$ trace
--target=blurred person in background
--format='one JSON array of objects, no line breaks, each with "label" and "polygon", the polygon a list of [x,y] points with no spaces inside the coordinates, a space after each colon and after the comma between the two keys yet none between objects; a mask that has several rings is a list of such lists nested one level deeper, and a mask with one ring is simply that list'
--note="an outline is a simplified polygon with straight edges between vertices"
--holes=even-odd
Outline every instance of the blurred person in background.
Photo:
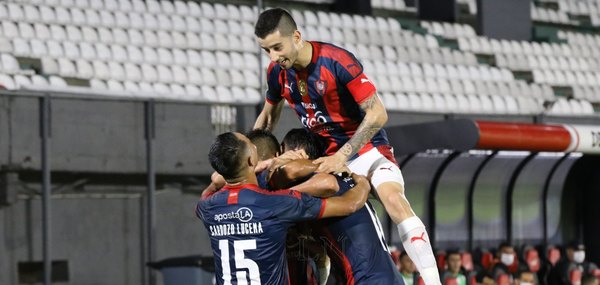
[{"label": "blurred person in background", "polygon": [[467,285],[467,279],[464,273],[462,266],[462,261],[460,253],[458,250],[449,250],[446,255],[446,261],[447,269],[441,274],[443,283],[448,279],[453,278],[457,281],[456,285]]}]

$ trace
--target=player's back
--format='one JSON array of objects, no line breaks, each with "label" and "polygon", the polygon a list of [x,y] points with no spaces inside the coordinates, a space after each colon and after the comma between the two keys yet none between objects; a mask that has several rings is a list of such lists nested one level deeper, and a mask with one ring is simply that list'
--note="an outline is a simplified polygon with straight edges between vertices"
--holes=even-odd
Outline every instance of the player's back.
[{"label": "player's back", "polygon": [[267,192],[255,185],[248,184],[236,187],[225,187],[221,190],[211,195],[202,197],[198,204],[196,213],[202,219],[210,237],[215,261],[217,284],[288,284],[287,268],[285,256],[285,242],[287,229],[297,221],[319,218],[321,214],[322,200],[291,190],[271,191]]},{"label": "player's back", "polygon": [[[362,209],[347,217],[325,219],[319,222],[321,226],[321,235],[325,238],[328,254],[332,260],[332,264],[337,278],[338,284],[387,284],[405,284],[392,260],[384,238],[381,226],[371,205],[367,203]],[[336,195],[341,195],[353,186],[351,179],[337,177],[340,189]]]}]

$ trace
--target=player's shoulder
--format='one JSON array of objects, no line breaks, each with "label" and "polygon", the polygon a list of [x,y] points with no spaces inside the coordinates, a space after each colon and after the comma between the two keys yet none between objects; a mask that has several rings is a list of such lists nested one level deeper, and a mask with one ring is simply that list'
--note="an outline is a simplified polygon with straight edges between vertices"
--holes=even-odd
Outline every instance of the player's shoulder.
[{"label": "player's shoulder", "polygon": [[330,43],[319,42],[315,42],[319,49],[319,56],[328,58],[332,59],[336,61],[344,62],[351,61],[356,61],[356,59],[352,53],[347,50],[343,48]]},{"label": "player's shoulder", "polygon": [[290,189],[276,190],[269,190],[263,189],[259,187],[254,187],[256,188],[249,189],[262,199],[284,198],[288,197],[291,198],[300,199],[301,197],[301,193]]},{"label": "player's shoulder", "polygon": [[362,72],[362,67],[360,63],[352,53],[343,48],[327,43],[317,43],[319,50],[319,58],[326,58],[325,65],[329,63],[333,65],[328,68],[334,68],[334,66],[341,66],[347,71],[354,77]]},{"label": "player's shoulder", "polygon": [[280,64],[279,64],[275,62],[270,62],[270,63],[267,69],[267,73],[270,74],[278,74],[283,70]]}]

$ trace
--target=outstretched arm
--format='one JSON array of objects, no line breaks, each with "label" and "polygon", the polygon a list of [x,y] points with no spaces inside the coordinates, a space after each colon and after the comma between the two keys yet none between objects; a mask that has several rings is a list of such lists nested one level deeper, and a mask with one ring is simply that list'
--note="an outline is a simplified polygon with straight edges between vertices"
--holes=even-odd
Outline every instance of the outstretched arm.
[{"label": "outstretched arm", "polygon": [[275,128],[280,116],[284,104],[283,100],[274,105],[267,101],[265,103],[263,109],[257,118],[254,125],[253,129],[263,129],[272,132]]},{"label": "outstretched arm", "polygon": [[349,158],[353,156],[379,131],[387,121],[388,118],[387,113],[383,104],[375,92],[359,106],[365,113],[365,117],[350,140],[343,145],[333,156],[318,158],[314,163],[319,164],[317,171],[327,173],[333,172],[337,173],[342,168]]}]

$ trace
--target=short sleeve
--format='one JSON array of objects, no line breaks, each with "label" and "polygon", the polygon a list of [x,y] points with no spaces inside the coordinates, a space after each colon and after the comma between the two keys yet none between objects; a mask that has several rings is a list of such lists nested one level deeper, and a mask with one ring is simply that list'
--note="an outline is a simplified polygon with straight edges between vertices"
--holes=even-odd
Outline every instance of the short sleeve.
[{"label": "short sleeve", "polygon": [[272,209],[277,217],[281,220],[291,222],[318,219],[322,217],[326,202],[325,199],[316,198],[309,195],[292,190],[279,190],[281,191],[276,191],[278,195],[274,201]]},{"label": "short sleeve", "polygon": [[195,209],[195,214],[199,219],[204,220],[204,216],[202,211],[203,211],[203,200],[199,201],[198,202]]},{"label": "short sleeve", "polygon": [[267,80],[268,88],[266,92],[266,101],[273,105],[278,104],[282,100],[281,91],[281,86],[279,80],[279,76],[281,69],[278,65],[272,62],[269,66],[267,72]]},{"label": "short sleeve", "polygon": [[363,67],[353,54],[346,51],[345,53],[341,53],[337,59],[336,70],[336,76],[339,81],[344,84],[359,105],[376,92],[375,86],[363,72]]}]

